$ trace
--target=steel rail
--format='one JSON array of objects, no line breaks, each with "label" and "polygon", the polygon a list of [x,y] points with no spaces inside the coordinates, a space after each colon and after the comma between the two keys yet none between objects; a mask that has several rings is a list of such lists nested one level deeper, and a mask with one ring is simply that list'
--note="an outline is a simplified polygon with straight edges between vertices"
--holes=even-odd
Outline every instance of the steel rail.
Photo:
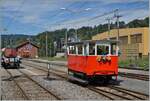
[{"label": "steel rail", "polygon": [[149,81],[149,75],[145,75],[139,74],[129,73],[119,72],[118,74],[119,76],[131,78],[145,81]]},{"label": "steel rail", "polygon": [[53,93],[41,85],[36,81],[34,80],[28,75],[22,71],[21,70],[17,70],[24,75],[30,80],[40,87],[53,96],[58,100],[64,100],[57,95]]},{"label": "steel rail", "polygon": [[[105,90],[99,89],[95,87],[92,87],[88,86],[88,88],[94,91],[100,93],[98,92],[102,93],[106,93],[105,94],[104,96],[108,96],[108,97],[112,100],[116,100],[116,99],[112,97],[113,96],[117,97],[118,97],[124,100],[133,100],[129,98],[115,93],[110,92]],[[113,95],[111,96],[109,96],[107,95],[109,94]]]},{"label": "steel rail", "polygon": [[9,71],[6,69],[5,68],[6,72],[10,75],[10,77],[14,82],[20,90],[21,91],[23,95],[26,100],[31,100],[26,94],[24,91],[17,82],[13,77],[13,76],[10,71]]},{"label": "steel rail", "polygon": [[[94,90],[94,87],[93,89],[91,88],[87,88],[90,90],[102,95],[110,99],[111,100],[115,100],[113,98],[102,92]],[[51,73],[65,79],[68,80],[67,76],[64,76],[51,71],[50,70]],[[36,69],[47,72],[45,69],[43,69],[36,67]],[[59,72],[64,73],[66,73],[58,70],[56,70],[56,71]],[[27,64],[27,66],[30,66],[35,67],[35,66]],[[41,67],[41,66],[40,65],[40,67]],[[53,68],[53,70],[54,70],[54,69]]]},{"label": "steel rail", "polygon": [[[149,75],[145,75],[132,73],[128,73],[118,72],[118,75],[122,77],[124,77],[136,79],[145,81],[149,81]],[[50,62],[51,66],[52,65],[63,66],[68,67],[66,65],[62,63],[60,64],[52,62]],[[49,63],[49,62],[40,62],[33,60],[33,62],[44,63]],[[39,66],[38,64],[37,66]],[[40,67],[41,67],[41,66],[40,65]],[[42,67],[43,67],[43,66],[42,65]]]},{"label": "steel rail", "polygon": [[[109,96],[105,93],[108,93],[119,97],[127,100],[132,100],[132,99],[119,95],[112,93],[109,92],[104,90],[98,89],[94,87],[90,88],[92,87],[86,87],[89,89],[95,92],[100,94],[100,93],[104,96],[109,98],[111,100],[115,100],[111,97],[107,97]],[[122,90],[115,89],[116,90],[123,93],[127,93],[129,95],[142,100],[146,100],[145,99],[137,96],[135,95],[137,94],[148,97],[148,95],[141,93],[129,90],[125,89],[124,90],[128,91],[128,93]],[[51,71],[50,72],[52,73],[63,78],[68,79],[67,76],[65,76],[55,73]],[[65,73],[66,75],[66,73],[60,70],[52,69],[50,70],[56,71],[61,73]],[[44,66],[40,66],[37,68],[37,67],[36,65],[36,69],[42,70],[43,71],[48,72],[44,69],[39,68],[39,67],[43,67]],[[29,66],[35,67],[35,65],[31,65],[31,62],[30,65],[28,64],[30,63],[26,64]],[[114,89],[116,87],[114,86],[112,86],[110,87],[109,85],[109,88]],[[130,94],[132,93],[137,93],[135,94]],[[119,88],[121,89],[120,86]],[[115,87],[113,88],[111,87],[113,87]]]},{"label": "steel rail", "polygon": [[[127,94],[137,98],[141,100],[145,100],[145,98],[148,98],[150,96],[146,94],[143,94],[144,93],[136,92],[136,91],[128,90],[129,89],[121,88],[121,87],[116,87],[116,86],[108,86],[109,88],[117,90],[126,93]],[[143,97],[140,97],[140,96],[143,96]],[[141,95],[139,96],[139,95]],[[144,97],[144,98],[143,97]]]}]

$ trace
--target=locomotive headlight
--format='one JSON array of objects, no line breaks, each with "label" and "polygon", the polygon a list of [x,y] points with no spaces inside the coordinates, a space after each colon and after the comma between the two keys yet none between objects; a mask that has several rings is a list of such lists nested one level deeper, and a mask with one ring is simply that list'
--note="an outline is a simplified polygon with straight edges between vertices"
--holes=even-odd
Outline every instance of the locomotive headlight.
[{"label": "locomotive headlight", "polygon": [[8,61],[7,57],[5,60],[6,61]]},{"label": "locomotive headlight", "polygon": [[8,57],[7,59],[6,57],[5,62],[8,63],[9,61]]}]

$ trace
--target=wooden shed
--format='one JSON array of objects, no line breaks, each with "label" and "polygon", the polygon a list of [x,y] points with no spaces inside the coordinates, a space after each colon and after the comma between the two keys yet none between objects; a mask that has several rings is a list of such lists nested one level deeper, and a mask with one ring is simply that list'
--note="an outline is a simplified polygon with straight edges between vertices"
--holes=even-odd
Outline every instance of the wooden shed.
[{"label": "wooden shed", "polygon": [[37,58],[38,56],[38,49],[39,47],[32,43],[28,41],[26,42],[25,42],[21,44],[16,47],[17,53],[17,55],[23,58]]}]

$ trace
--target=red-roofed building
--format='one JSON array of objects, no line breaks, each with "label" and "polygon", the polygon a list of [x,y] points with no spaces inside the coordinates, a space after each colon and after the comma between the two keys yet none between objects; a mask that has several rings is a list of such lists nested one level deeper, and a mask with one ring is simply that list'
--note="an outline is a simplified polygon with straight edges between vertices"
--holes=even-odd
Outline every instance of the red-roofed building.
[{"label": "red-roofed building", "polygon": [[38,56],[38,49],[39,47],[28,41],[26,42],[25,42],[21,44],[16,47],[18,57],[19,56],[25,58],[37,58]]}]

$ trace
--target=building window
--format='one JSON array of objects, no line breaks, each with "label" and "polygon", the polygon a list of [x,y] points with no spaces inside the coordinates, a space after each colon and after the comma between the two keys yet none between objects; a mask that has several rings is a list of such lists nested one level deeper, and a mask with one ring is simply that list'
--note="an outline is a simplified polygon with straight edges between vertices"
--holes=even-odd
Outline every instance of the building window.
[{"label": "building window", "polygon": [[142,58],[142,53],[139,53],[139,58]]},{"label": "building window", "polygon": [[121,36],[123,37],[119,37],[119,39],[121,42],[121,44],[128,44],[128,36]]},{"label": "building window", "polygon": [[114,38],[110,38],[110,40],[116,40],[116,37],[112,37]]},{"label": "building window", "polygon": [[137,34],[135,35],[131,35],[131,43],[142,43],[142,34]]}]

